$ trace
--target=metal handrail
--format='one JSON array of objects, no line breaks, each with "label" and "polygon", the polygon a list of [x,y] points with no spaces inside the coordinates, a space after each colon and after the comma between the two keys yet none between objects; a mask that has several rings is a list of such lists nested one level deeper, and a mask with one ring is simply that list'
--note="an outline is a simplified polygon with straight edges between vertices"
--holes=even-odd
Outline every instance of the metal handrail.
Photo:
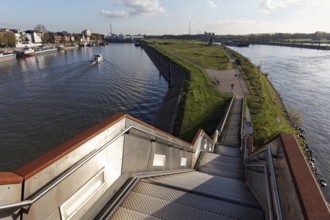
[{"label": "metal handrail", "polygon": [[187,148],[183,145],[167,139],[140,128],[138,128],[134,126],[129,126],[129,127],[119,133],[113,138],[98,149],[91,152],[84,157],[75,164],[69,168],[61,174],[52,180],[42,188],[30,197],[30,198],[20,202],[5,205],[1,205],[0,208],[0,213],[12,209],[17,210],[17,209],[25,207],[30,206],[38,200],[43,196],[54,188],[65,179],[77,170],[84,165],[95,156],[115,141],[120,137],[132,129],[135,129],[148,134],[152,135],[156,137],[177,145],[183,147],[179,149],[185,149],[186,151],[195,152],[195,151],[189,148]]},{"label": "metal handrail", "polygon": [[178,143],[173,141],[160,136],[150,132],[134,126],[131,126],[131,128],[145,133],[153,136],[157,138],[162,139],[162,140],[171,142],[173,144],[172,147],[176,147],[174,146],[175,144],[181,146],[182,148],[179,149],[184,149],[190,152],[194,152],[196,151],[190,148],[188,148],[182,144]]},{"label": "metal handrail", "polygon": [[245,166],[248,167],[263,167],[265,175],[264,176],[266,184],[267,201],[268,205],[268,209],[269,219],[272,220],[273,220],[273,213],[274,213],[272,208],[273,206],[271,198],[271,189],[270,185],[269,180],[266,174],[268,174],[268,172],[267,165],[265,164],[259,163],[255,163],[257,164],[249,164]]},{"label": "metal handrail", "polygon": [[38,192],[31,196],[31,198],[20,202],[11,204],[5,205],[0,206],[0,211],[4,210],[21,208],[32,205],[34,203],[51,190],[60,183],[66,178],[85,164],[96,155],[103,150],[120,137],[131,129],[133,126],[128,127],[128,128],[121,132],[108,142],[104,145],[98,149],[93,151],[84,157],[74,165],[65,171],[46,185],[48,186],[44,188],[38,191]]},{"label": "metal handrail", "polygon": [[220,134],[222,134],[223,130],[225,125],[230,112],[232,107],[233,102],[235,98],[236,94],[234,94],[231,101],[227,111],[223,122],[220,128]]},{"label": "metal handrail", "polygon": [[282,211],[281,209],[279,195],[277,183],[275,176],[275,171],[273,162],[272,157],[272,153],[269,145],[268,147],[268,156],[269,160],[268,160],[271,176],[272,189],[273,197],[275,200],[275,207],[278,219],[282,219]]},{"label": "metal handrail", "polygon": [[[270,146],[266,146],[254,154],[253,154],[248,157],[247,160],[260,154],[266,151],[267,151],[268,160],[267,161],[267,172],[265,172],[265,175],[267,178],[266,184],[268,184],[267,188],[268,186],[269,188],[269,183],[271,183],[271,195],[268,193],[267,194],[267,198],[269,201],[270,197],[270,196],[272,196],[274,203],[276,213],[277,217],[278,220],[282,220],[283,219],[279,196],[277,184],[275,176],[275,172],[274,165],[272,159],[272,153],[271,148]],[[246,167],[251,166],[262,165],[266,165],[263,163],[255,163],[253,164],[245,164]],[[270,172],[271,176],[270,180],[269,182],[268,172]],[[248,160],[247,163],[249,162]],[[267,173],[267,177],[266,175]]]},{"label": "metal handrail", "polygon": [[242,145],[244,145],[243,141],[244,135],[243,137],[244,129],[244,123],[245,119],[244,121],[245,115],[245,101],[246,103],[244,96],[243,99],[242,107],[241,122],[241,127],[240,131],[241,141],[241,147],[245,147]]},{"label": "metal handrail", "polygon": [[138,174],[132,177],[124,188],[116,195],[114,197],[110,205],[105,207],[107,208],[103,210],[102,211],[101,215],[97,216],[96,220],[97,219],[101,220],[102,219],[108,219],[113,213],[116,209],[126,197],[133,187],[138,183],[140,179],[146,178],[157,177],[167,175],[171,175],[189,172],[193,172],[193,169],[184,169],[186,170],[181,170],[160,172],[147,174],[145,173]]}]

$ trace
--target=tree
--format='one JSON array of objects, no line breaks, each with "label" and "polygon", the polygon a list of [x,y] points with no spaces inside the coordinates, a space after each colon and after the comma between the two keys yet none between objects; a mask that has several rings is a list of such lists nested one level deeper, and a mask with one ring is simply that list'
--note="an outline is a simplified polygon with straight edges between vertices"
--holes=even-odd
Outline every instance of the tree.
[{"label": "tree", "polygon": [[62,35],[61,38],[60,43],[66,43],[65,37]]},{"label": "tree", "polygon": [[35,31],[43,33],[47,32],[47,30],[45,26],[40,24],[38,24],[34,29]]},{"label": "tree", "polygon": [[76,42],[80,42],[81,40],[81,36],[78,34],[73,34],[74,38]]},{"label": "tree", "polygon": [[54,37],[53,33],[49,32],[47,32],[43,34],[42,39],[42,43],[54,43]]},{"label": "tree", "polygon": [[94,41],[102,41],[102,35],[97,33],[92,33],[90,39]]},{"label": "tree", "polygon": [[314,39],[317,40],[322,40],[324,37],[325,39],[326,33],[327,32],[316,31],[314,35]]},{"label": "tree", "polygon": [[0,46],[13,47],[17,46],[16,45],[16,38],[14,33],[12,32],[1,32],[0,35]]}]

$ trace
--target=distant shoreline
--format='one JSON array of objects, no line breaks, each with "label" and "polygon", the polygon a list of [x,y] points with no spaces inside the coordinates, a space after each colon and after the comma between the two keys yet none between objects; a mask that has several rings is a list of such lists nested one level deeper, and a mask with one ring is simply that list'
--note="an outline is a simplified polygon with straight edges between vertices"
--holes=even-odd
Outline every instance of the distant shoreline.
[{"label": "distant shoreline", "polygon": [[300,48],[309,49],[326,50],[330,50],[330,46],[320,45],[310,45],[304,44],[288,43],[277,42],[273,43],[252,43],[250,44],[257,45],[263,45],[280,46],[289,47]]}]

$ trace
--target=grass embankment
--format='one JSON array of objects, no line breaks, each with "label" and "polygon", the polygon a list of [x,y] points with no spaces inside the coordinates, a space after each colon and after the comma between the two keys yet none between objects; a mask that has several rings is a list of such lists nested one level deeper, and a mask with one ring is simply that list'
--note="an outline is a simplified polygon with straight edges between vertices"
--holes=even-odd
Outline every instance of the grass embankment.
[{"label": "grass embankment", "polygon": [[230,101],[230,96],[219,93],[215,86],[205,72],[200,66],[208,68],[216,68],[227,69],[231,67],[228,55],[219,47],[208,46],[206,43],[190,41],[166,40],[148,40],[149,44],[165,56],[183,68],[188,76],[181,93],[180,97],[180,101],[176,118],[176,134],[181,138],[190,142],[194,137],[197,131],[201,128],[208,134],[212,134],[216,128],[219,122],[224,114],[226,107]]},{"label": "grass embankment", "polygon": [[182,92],[177,118],[176,118],[179,137],[189,141],[193,138],[197,130],[200,128],[204,129],[209,134],[213,132],[217,124],[224,113],[225,108],[230,101],[230,97],[218,93],[213,84],[202,68],[218,69],[221,70],[232,69],[232,65],[230,61],[231,56],[236,57],[240,64],[239,68],[243,75],[251,94],[247,99],[248,106],[250,111],[254,129],[254,142],[257,147],[263,146],[268,141],[275,136],[281,133],[295,133],[294,129],[292,128],[285,112],[285,109],[279,96],[271,84],[263,74],[246,58],[232,50],[228,49],[224,50],[221,46],[216,45],[210,46],[205,43],[194,41],[164,40],[149,40],[149,44],[174,62],[180,65],[189,75]]},{"label": "grass embankment", "polygon": [[149,40],[148,42],[160,49],[165,53],[179,56],[197,66],[204,68],[216,69],[223,70],[232,69],[232,63],[230,62],[230,58],[228,54],[224,51],[222,47],[218,45],[214,45],[210,46],[204,42],[197,41],[175,40]]},{"label": "grass embankment", "polygon": [[226,51],[233,56],[236,57],[240,65],[239,68],[247,84],[251,95],[247,97],[247,103],[250,110],[254,130],[253,134],[255,146],[260,147],[264,145],[268,141],[275,136],[281,133],[287,133],[294,134],[295,130],[293,129],[287,116],[285,108],[278,94],[265,75],[260,72],[257,67],[250,62],[247,58],[232,50],[227,47]]}]

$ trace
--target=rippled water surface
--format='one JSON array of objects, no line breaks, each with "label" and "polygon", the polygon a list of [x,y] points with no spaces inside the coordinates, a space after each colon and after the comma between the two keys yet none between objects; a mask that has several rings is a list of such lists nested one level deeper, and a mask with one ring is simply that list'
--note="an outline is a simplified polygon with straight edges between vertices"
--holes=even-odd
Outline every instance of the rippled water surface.
[{"label": "rippled water surface", "polygon": [[269,73],[271,81],[274,86],[280,94],[287,108],[293,108],[298,110],[303,116],[303,122],[302,127],[305,131],[316,160],[315,163],[320,176],[327,181],[328,186],[322,189],[328,202],[330,202],[330,111],[330,51],[323,51],[315,50],[273,46],[259,46],[255,45],[248,48],[232,48],[249,58],[254,64],[259,65],[262,60],[262,71]]},{"label": "rippled water surface", "polygon": [[[167,90],[167,84],[144,51],[139,47],[129,44],[112,44],[108,46],[78,49],[14,60],[0,63],[0,149],[1,153],[0,162],[0,171],[9,171],[14,170],[74,136],[112,115],[118,112],[124,112],[148,123],[152,122],[160,104]],[[103,53],[105,60],[97,65],[89,62],[93,54]]]}]

